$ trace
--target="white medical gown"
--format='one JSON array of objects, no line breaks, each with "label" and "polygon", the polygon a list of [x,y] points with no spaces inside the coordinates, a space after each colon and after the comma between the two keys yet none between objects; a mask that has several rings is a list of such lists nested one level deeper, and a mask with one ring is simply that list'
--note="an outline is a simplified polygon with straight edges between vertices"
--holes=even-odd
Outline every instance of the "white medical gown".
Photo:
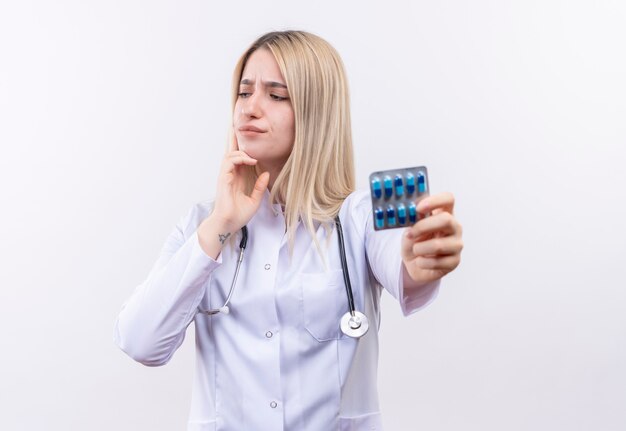
[{"label": "white medical gown", "polygon": [[168,238],[150,274],[124,305],[116,322],[115,337],[118,346],[136,360],[146,365],[155,366],[166,364],[182,342],[189,323],[195,323],[196,345],[196,366],[188,431],[278,431],[382,430],[377,392],[379,305],[383,287],[397,299],[405,316],[433,301],[439,287],[438,281],[418,288],[404,285],[400,249],[402,229],[374,232],[368,190],[352,193],[344,202],[340,211],[350,277],[357,309],[365,313],[370,320],[370,331],[360,339],[349,338],[340,332],[339,321],[348,310],[336,230],[327,241],[324,228],[319,226],[317,236],[325,255],[323,260],[304,225],[298,224],[293,252],[290,256],[284,218],[278,205],[270,205],[267,191],[259,209],[248,224],[249,239],[229,314],[206,315],[197,313],[198,308],[207,309],[222,307],[230,287],[238,258],[240,231],[215,261],[205,254],[198,242],[197,227],[211,213],[212,201],[198,203],[179,223]]}]

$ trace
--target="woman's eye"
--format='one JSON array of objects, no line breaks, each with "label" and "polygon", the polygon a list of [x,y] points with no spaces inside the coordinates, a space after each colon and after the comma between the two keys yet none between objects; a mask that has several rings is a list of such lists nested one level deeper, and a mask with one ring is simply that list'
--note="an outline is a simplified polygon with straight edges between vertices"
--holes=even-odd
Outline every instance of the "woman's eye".
[{"label": "woman's eye", "polygon": [[246,92],[240,92],[239,91],[238,96],[242,98],[246,98],[250,96],[250,93]]},{"label": "woman's eye", "polygon": [[280,96],[275,94],[270,94],[270,97],[274,100],[278,101],[282,101],[287,99],[287,97]]}]

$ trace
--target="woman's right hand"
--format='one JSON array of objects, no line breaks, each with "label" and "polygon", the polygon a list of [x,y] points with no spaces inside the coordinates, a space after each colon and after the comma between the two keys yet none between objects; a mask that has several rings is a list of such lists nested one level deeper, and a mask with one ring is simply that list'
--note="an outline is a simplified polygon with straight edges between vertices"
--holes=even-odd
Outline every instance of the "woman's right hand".
[{"label": "woman's right hand", "polygon": [[239,149],[226,154],[222,162],[218,179],[215,203],[212,215],[216,222],[231,232],[237,231],[248,223],[259,207],[264,193],[269,183],[269,172],[264,172],[258,177],[250,196],[246,194],[245,189],[244,166],[255,166],[258,161]]},{"label": "woman's right hand", "polygon": [[247,224],[259,207],[268,184],[270,174],[266,171],[258,177],[250,196],[246,194],[245,189],[244,166],[256,166],[257,160],[252,158],[244,152],[239,150],[235,150],[227,153],[222,162],[218,179],[216,196],[213,211],[201,224],[198,229],[198,236],[200,244],[207,255],[217,258],[226,240],[233,234]]}]

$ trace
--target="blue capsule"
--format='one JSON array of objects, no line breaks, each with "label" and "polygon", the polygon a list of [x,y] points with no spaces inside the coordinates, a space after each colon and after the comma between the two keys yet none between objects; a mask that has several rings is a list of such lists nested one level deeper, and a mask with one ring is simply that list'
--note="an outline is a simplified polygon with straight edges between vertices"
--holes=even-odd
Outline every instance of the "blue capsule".
[{"label": "blue capsule", "polygon": [[376,198],[380,198],[382,197],[382,193],[381,182],[379,178],[378,177],[374,177],[371,182],[371,185],[373,194]]},{"label": "blue capsule", "polygon": [[398,219],[398,224],[401,225],[405,225],[406,223],[406,208],[403,204],[399,204],[397,209]]},{"label": "blue capsule", "polygon": [[420,193],[424,193],[426,190],[425,176],[423,172],[419,171],[421,172],[418,172],[418,192]]},{"label": "blue capsule", "polygon": [[415,178],[413,174],[409,172],[406,176],[406,182],[407,194],[410,195],[414,193],[415,191]]},{"label": "blue capsule", "polygon": [[417,215],[416,206],[414,202],[410,203],[408,208],[409,210],[409,220],[411,224],[412,224],[416,223],[417,219]]},{"label": "blue capsule", "polygon": [[401,175],[397,175],[394,179],[394,183],[396,191],[396,195],[401,197],[404,193],[404,189],[403,180]]},{"label": "blue capsule", "polygon": [[375,210],[375,217],[376,227],[380,229],[384,228],[384,212],[382,208],[378,206]]},{"label": "blue capsule", "polygon": [[387,215],[387,225],[391,227],[396,225],[395,209],[392,204],[387,207],[386,213]]},{"label": "blue capsule", "polygon": [[385,176],[383,181],[384,181],[385,198],[386,197],[388,198],[392,196],[393,192],[392,181],[390,177],[389,176]]}]

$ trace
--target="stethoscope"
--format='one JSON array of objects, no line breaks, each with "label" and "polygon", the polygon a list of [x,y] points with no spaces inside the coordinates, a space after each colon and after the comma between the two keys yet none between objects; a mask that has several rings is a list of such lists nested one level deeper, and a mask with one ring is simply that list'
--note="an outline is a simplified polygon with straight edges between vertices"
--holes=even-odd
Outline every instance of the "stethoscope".
[{"label": "stethoscope", "polygon": [[[337,228],[341,263],[344,281],[348,302],[349,311],[343,315],[340,321],[340,329],[347,336],[355,338],[359,338],[365,334],[369,328],[368,318],[362,313],[355,309],[353,294],[348,271],[342,227],[338,215],[334,220]],[[241,230],[242,234],[242,238],[239,245],[240,251],[234,275],[228,295],[223,306],[215,309],[206,310],[198,309],[199,312],[209,315],[215,315],[219,313],[228,314],[230,310],[229,306],[236,284],[245,249],[247,245],[248,235],[247,227],[243,226]]]}]

